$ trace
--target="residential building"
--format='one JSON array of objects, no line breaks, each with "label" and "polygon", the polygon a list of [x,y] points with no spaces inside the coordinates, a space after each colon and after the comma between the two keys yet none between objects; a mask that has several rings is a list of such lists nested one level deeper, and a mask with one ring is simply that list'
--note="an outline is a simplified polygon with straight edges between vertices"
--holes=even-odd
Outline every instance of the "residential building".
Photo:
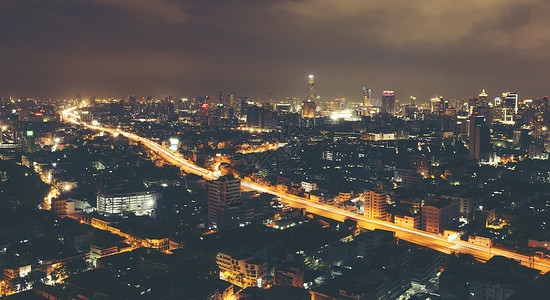
[{"label": "residential building", "polygon": [[216,258],[216,262],[220,270],[220,279],[230,282],[242,288],[254,286],[261,287],[267,276],[267,262],[263,259],[254,257],[247,254],[234,255],[222,252],[218,252]]},{"label": "residential building", "polygon": [[364,194],[364,214],[366,217],[386,221],[387,218],[386,213],[387,200],[389,196],[386,192],[376,191],[366,191]]},{"label": "residential building", "polygon": [[435,233],[442,233],[445,228],[458,218],[458,207],[454,201],[446,200],[438,200],[440,201],[435,201],[422,207],[422,230]]}]

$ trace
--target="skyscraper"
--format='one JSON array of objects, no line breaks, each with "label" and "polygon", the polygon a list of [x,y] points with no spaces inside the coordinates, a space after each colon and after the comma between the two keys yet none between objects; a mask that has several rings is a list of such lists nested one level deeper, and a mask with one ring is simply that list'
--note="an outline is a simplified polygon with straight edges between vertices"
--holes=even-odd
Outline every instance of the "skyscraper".
[{"label": "skyscraper", "polygon": [[503,120],[509,122],[513,122],[514,120],[514,116],[518,111],[519,93],[515,92],[504,92],[501,101],[501,106],[502,110]]},{"label": "skyscraper", "polygon": [[490,153],[490,134],[489,129],[486,123],[486,118],[482,115],[471,115],[469,122],[469,158],[479,161],[480,160]]},{"label": "skyscraper", "polygon": [[219,104],[220,104],[226,107],[233,107],[234,103],[234,96],[233,94],[228,92],[225,93],[221,91],[220,90],[218,100]]},{"label": "skyscraper", "polygon": [[370,107],[371,105],[371,99],[372,93],[371,89],[366,89],[368,88],[364,87],[362,89],[363,102],[363,106],[366,107]]},{"label": "skyscraper", "polygon": [[395,96],[394,91],[384,91],[382,95],[382,101],[381,112],[384,113],[393,114],[395,111]]},{"label": "skyscraper", "polygon": [[440,97],[436,96],[430,100],[431,108],[431,112],[435,114],[444,114],[444,102],[443,97]]},{"label": "skyscraper", "polygon": [[316,108],[315,99],[318,98],[314,90],[314,77],[313,75],[309,75],[308,80],[308,93],[304,99],[303,103],[302,104],[302,117],[307,118],[314,118],[315,116]]},{"label": "skyscraper", "polygon": [[239,97],[240,104],[239,107],[239,116],[242,117],[246,116],[247,112],[248,102],[248,97]]},{"label": "skyscraper", "polygon": [[485,89],[483,89],[481,93],[480,93],[476,102],[476,107],[479,108],[488,108],[489,106],[489,100],[488,95],[485,91]]},{"label": "skyscraper", "polygon": [[225,222],[224,218],[226,210],[238,206],[242,204],[241,197],[241,180],[230,175],[220,177],[216,180],[210,181],[208,183],[208,225],[214,227],[219,228],[223,227]]}]

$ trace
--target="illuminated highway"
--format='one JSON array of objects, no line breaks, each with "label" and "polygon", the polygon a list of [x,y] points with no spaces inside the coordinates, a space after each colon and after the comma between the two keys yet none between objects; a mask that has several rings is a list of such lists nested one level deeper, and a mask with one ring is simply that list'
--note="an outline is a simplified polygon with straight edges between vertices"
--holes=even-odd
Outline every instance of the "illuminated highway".
[{"label": "illuminated highway", "polygon": [[[550,270],[550,261],[533,256],[530,261],[528,256],[505,250],[476,245],[457,239],[449,242],[444,236],[410,228],[400,227],[393,223],[372,219],[329,205],[313,201],[279,191],[272,187],[245,180],[242,180],[242,188],[273,194],[280,198],[282,202],[286,203],[295,208],[303,208],[308,212],[339,221],[343,221],[348,218],[356,221],[361,228],[372,230],[377,229],[393,231],[397,238],[449,254],[453,252],[469,253],[482,260],[488,260],[494,255],[500,255],[520,261],[524,265],[541,270],[544,274]],[[140,142],[171,164],[177,165],[183,171],[201,176],[209,181],[219,177],[214,172],[197,166],[149,139],[131,133],[84,123],[78,121],[78,116],[72,113],[73,108],[63,111],[64,120],[76,124],[81,125],[94,130],[108,132],[115,135],[119,134],[135,141]]]}]

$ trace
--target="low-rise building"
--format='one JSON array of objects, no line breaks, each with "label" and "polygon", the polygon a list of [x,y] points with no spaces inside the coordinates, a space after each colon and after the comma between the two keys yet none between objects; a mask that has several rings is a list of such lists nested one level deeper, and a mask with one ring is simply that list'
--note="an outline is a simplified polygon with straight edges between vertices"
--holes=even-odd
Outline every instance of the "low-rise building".
[{"label": "low-rise building", "polygon": [[421,229],[421,217],[418,213],[417,215],[410,215],[412,216],[404,215],[395,215],[394,218],[394,223],[399,226],[404,227],[416,229]]},{"label": "low-rise building", "polygon": [[99,189],[97,196],[97,209],[100,214],[108,216],[111,215],[124,215],[132,213],[138,215],[151,215],[155,209],[157,201],[158,201],[160,194],[147,190],[134,190],[127,189],[105,190]]},{"label": "low-rise building", "polygon": [[218,252],[216,259],[216,262],[220,270],[220,279],[227,281],[243,288],[254,286],[261,287],[266,279],[267,275],[267,262],[263,259],[254,257],[247,254],[233,255],[222,252]]},{"label": "low-rise building", "polygon": [[486,247],[491,247],[493,244],[493,240],[490,238],[479,236],[469,236],[468,238],[468,242],[472,244],[473,244]]}]

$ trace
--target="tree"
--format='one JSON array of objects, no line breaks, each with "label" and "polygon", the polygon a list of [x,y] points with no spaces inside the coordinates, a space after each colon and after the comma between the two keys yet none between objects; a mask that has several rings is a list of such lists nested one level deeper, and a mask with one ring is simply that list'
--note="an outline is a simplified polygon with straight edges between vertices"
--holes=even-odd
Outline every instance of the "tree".
[{"label": "tree", "polygon": [[54,282],[63,280],[68,277],[72,275],[86,271],[89,267],[88,263],[83,259],[75,259],[77,260],[66,261],[68,262],[61,263],[57,266],[54,269],[50,274]]}]

